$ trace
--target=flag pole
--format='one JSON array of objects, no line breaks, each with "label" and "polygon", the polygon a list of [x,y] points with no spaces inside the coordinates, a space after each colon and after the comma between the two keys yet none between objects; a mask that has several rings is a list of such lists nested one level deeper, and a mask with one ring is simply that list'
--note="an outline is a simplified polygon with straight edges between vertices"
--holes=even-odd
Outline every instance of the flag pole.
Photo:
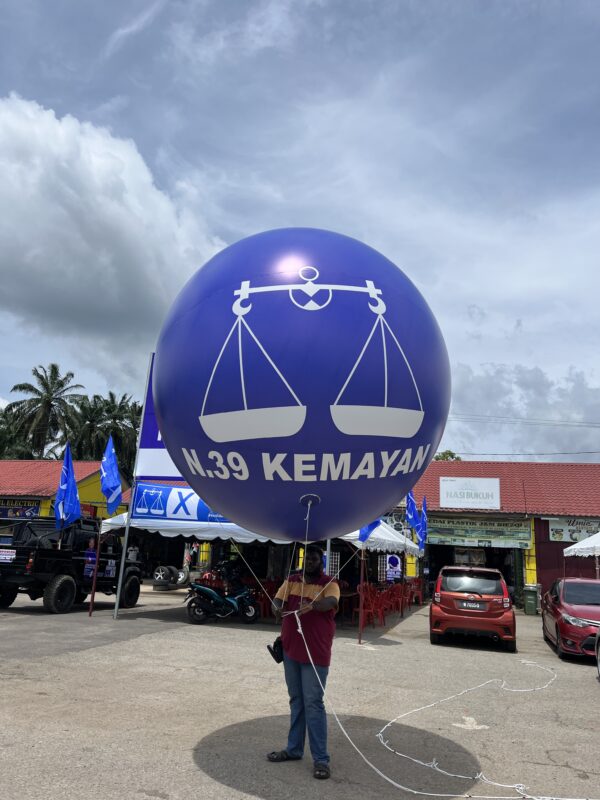
[{"label": "flag pole", "polygon": [[365,543],[363,543],[361,549],[361,556],[360,579],[359,584],[360,588],[359,597],[359,634],[358,641],[359,645],[362,644],[363,617],[364,613],[364,595],[365,591],[364,578],[364,561]]},{"label": "flag pole", "polygon": [[90,599],[88,616],[91,617],[93,612],[94,603],[96,588],[97,577],[99,565],[100,549],[100,543],[101,533],[99,528],[97,537],[96,554],[96,558],[94,566],[93,578],[92,585],[92,589]]},{"label": "flag pole", "polygon": [[113,619],[117,620],[124,574],[124,570],[127,553],[130,525],[131,527],[131,510],[135,495],[137,468],[143,423],[149,386],[150,373],[154,354],[152,354],[149,360],[145,385],[144,404],[143,404],[138,433],[135,459],[129,506],[127,512],[127,519],[122,550],[114,612]]}]

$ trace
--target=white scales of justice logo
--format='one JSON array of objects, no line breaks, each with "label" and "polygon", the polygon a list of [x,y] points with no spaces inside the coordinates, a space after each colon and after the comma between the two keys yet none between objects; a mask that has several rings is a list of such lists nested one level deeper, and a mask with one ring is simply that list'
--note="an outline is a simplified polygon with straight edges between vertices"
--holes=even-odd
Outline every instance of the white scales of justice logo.
[{"label": "white scales of justice logo", "polygon": [[[235,300],[231,308],[236,318],[216,359],[205,393],[199,421],[206,435],[215,442],[228,442],[264,438],[290,437],[299,432],[305,423],[306,408],[244,318],[254,306],[248,299],[253,295],[274,292],[287,292],[292,303],[303,311],[321,311],[329,305],[335,292],[349,292],[367,294],[368,308],[375,316],[375,321],[358,357],[330,409],[333,424],[342,433],[353,436],[386,436],[400,438],[412,438],[420,429],[424,416],[420,394],[411,367],[397,338],[384,317],[386,306],[381,297],[382,293],[371,280],[365,280],[365,286],[342,285],[317,283],[319,272],[314,266],[303,266],[297,274],[304,283],[251,287],[250,281],[242,281],[240,288],[234,291]],[[248,408],[246,393],[243,353],[243,329],[251,337],[292,398],[295,404],[253,408]],[[352,405],[342,403],[343,396],[377,330],[380,334],[383,351],[383,405]],[[226,348],[236,333],[243,409],[218,413],[205,413],[214,378]],[[388,347],[390,343],[398,349],[412,381],[419,409],[397,407],[388,404]],[[317,303],[313,298],[320,292],[327,292],[325,302]]]}]

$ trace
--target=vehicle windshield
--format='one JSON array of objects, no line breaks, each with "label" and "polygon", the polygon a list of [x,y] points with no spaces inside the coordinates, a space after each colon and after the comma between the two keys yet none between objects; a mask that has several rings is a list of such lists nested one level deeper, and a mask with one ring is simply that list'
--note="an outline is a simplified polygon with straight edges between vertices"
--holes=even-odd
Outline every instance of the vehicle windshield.
[{"label": "vehicle windshield", "polygon": [[447,573],[442,575],[441,591],[489,595],[503,595],[503,591],[501,579],[485,573]]},{"label": "vehicle windshield", "polygon": [[20,546],[25,546],[34,545],[42,547],[50,547],[52,543],[56,543],[60,535],[60,530],[59,532],[50,521],[48,524],[38,525],[34,523],[27,523],[15,530],[14,537],[14,544]]},{"label": "vehicle windshield", "polygon": [[564,602],[574,605],[600,605],[600,580],[596,583],[574,583],[566,582],[564,586],[563,595]]}]

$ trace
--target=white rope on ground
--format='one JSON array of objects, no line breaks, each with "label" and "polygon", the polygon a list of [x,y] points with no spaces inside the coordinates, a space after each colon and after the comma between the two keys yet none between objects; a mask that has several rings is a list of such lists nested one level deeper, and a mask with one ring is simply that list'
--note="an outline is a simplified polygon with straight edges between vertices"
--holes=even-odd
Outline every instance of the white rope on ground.
[{"label": "white rope on ground", "polygon": [[[459,776],[437,769],[440,773],[469,780],[475,780],[479,779],[484,783],[502,788],[513,789],[519,794],[507,796],[479,795],[468,793],[460,795],[456,794],[425,792],[401,784],[389,777],[373,764],[354,742],[345,729],[330,701],[325,694],[325,688],[322,684],[306,641],[298,613],[295,611],[298,633],[302,636],[310,662],[323,692],[324,698],[330,711],[334,717],[339,728],[352,747],[369,767],[388,783],[401,790],[416,796],[436,798],[465,798],[469,800],[521,800],[593,800],[593,798],[568,798],[556,796],[538,795],[532,795],[527,792],[524,784],[515,784],[511,785],[495,783],[487,779],[482,773],[477,776]],[[498,682],[505,691],[519,692],[528,691],[539,691],[548,687],[557,677],[553,671],[534,662],[523,661],[526,665],[537,667],[551,673],[553,677],[543,686],[526,689],[512,689],[507,687],[505,679],[492,679],[476,687],[468,689],[449,697],[398,716],[384,727],[378,736],[390,725],[398,719],[458,697],[488,684]],[[417,763],[430,768],[437,765],[436,761],[428,763],[417,761]]]},{"label": "white rope on ground", "polygon": [[[553,676],[543,685],[529,688],[512,688],[508,686],[506,680],[501,678],[494,678],[450,696],[399,715],[384,726],[376,736],[388,751],[419,765],[433,770],[448,777],[472,781],[479,781],[487,785],[503,789],[512,789],[519,794],[497,796],[466,793],[462,795],[443,793],[424,792],[401,784],[386,775],[367,758],[350,737],[325,693],[325,689],[318,674],[302,628],[298,611],[283,612],[282,616],[295,615],[298,633],[302,636],[308,656],[322,691],[324,699],[339,728],[352,747],[369,767],[388,783],[401,790],[416,796],[435,798],[463,798],[467,800],[595,800],[591,798],[569,798],[552,795],[533,795],[528,793],[525,784],[504,784],[488,779],[483,772],[468,776],[449,772],[439,767],[439,763],[435,758],[430,762],[425,762],[393,749],[383,737],[385,730],[399,720],[411,715],[439,705],[490,685],[498,684],[501,691],[517,693],[542,691],[550,686],[558,676],[552,669],[527,660],[520,660],[524,666],[533,666],[549,673]],[[305,535],[302,582],[304,586],[305,575],[306,553],[311,501],[308,502],[307,523]],[[252,573],[263,591],[272,603],[272,599],[236,545],[237,551]],[[358,549],[339,569],[317,596],[338,576],[343,568],[359,553]],[[293,564],[292,557],[288,578]]]}]

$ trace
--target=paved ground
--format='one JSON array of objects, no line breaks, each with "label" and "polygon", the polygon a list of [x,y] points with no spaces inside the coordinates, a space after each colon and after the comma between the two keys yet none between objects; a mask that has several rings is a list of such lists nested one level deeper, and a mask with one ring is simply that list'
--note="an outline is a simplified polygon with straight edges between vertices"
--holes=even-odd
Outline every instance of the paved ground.
[{"label": "paved ground", "polygon": [[[332,780],[318,783],[311,777],[310,760],[278,765],[266,763],[265,752],[285,745],[288,706],[282,670],[265,651],[275,632],[273,624],[243,625],[232,621],[195,627],[186,622],[181,592],[163,594],[144,591],[139,606],[113,622],[111,601],[101,602],[91,620],[83,610],[60,617],[45,614],[40,603],[19,598],[12,609],[0,612],[0,800],[122,800],[187,800],[191,798],[260,798],[267,800],[291,797],[374,800],[405,799],[416,794],[393,787],[367,765],[330,718]],[[357,646],[355,628],[338,630],[327,696],[351,739],[368,760],[397,783],[428,796],[518,796],[514,790],[487,785],[474,777],[481,773],[500,784],[525,784],[533,797],[600,798],[600,687],[592,661],[560,661],[542,639],[540,618],[518,616],[519,654],[511,655],[494,646],[463,641],[435,648],[428,643],[427,609],[421,608],[402,620],[392,616],[389,629],[368,630],[368,645]],[[424,706],[386,728],[387,750],[375,736],[391,720]],[[404,757],[431,763],[462,778],[453,778]],[[510,692],[499,688],[534,689],[557,677],[545,690]],[[473,692],[464,690],[492,681]]]}]

